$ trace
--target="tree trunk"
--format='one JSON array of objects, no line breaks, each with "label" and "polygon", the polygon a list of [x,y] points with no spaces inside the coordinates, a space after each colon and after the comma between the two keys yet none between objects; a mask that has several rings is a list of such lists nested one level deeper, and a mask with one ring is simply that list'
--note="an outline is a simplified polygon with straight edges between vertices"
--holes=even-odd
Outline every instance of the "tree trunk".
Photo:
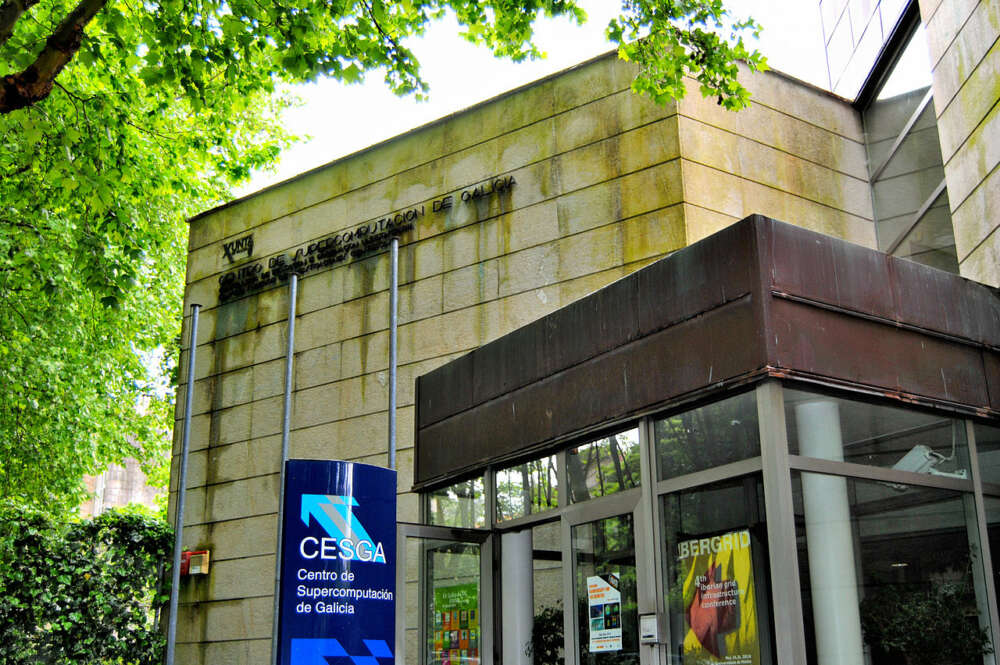
[{"label": "tree trunk", "polygon": [[[46,41],[45,46],[31,65],[21,72],[4,76],[0,81],[0,114],[5,114],[34,104],[44,99],[50,94],[56,78],[80,47],[84,34],[84,28],[105,5],[108,0],[81,0],[74,10],[64,19]],[[10,29],[27,6],[38,0],[8,0],[2,7],[0,14],[0,29],[4,25],[2,19],[7,18],[8,6],[11,18]]]}]

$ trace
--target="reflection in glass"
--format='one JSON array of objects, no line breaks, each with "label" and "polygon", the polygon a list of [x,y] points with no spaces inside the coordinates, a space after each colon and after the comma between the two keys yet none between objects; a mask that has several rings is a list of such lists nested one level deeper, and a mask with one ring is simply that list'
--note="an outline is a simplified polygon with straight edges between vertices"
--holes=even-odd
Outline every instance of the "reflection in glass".
[{"label": "reflection in glass", "polygon": [[[992,559],[992,570],[989,571],[993,578],[994,589],[1000,589],[1000,497],[984,496],[985,512],[985,518],[987,526],[989,547]],[[999,608],[994,607],[994,612]]]},{"label": "reflection in glass", "polygon": [[654,425],[654,439],[658,461],[659,479],[665,479],[760,455],[759,431],[755,393],[751,391],[688,411],[657,420]]},{"label": "reflection in glass", "polygon": [[968,454],[964,421],[916,411],[786,389],[784,393],[789,449],[792,454],[962,479],[968,478]]},{"label": "reflection in glass", "polygon": [[445,541],[427,540],[422,542],[425,588],[424,597],[426,636],[425,662],[429,665],[477,665],[480,661],[481,637],[480,610],[480,548],[478,544]]},{"label": "reflection in glass", "polygon": [[986,425],[979,423],[975,423],[974,428],[976,446],[980,475],[984,483],[1000,484],[1000,427]]},{"label": "reflection in glass", "polygon": [[808,662],[821,665],[913,663],[978,663],[991,648],[983,612],[985,591],[982,581],[982,562],[971,497],[950,491],[796,472],[792,477]]},{"label": "reflection in glass", "polygon": [[570,500],[576,502],[607,495],[640,486],[639,433],[636,428],[568,450],[567,453],[567,469]]},{"label": "reflection in glass", "polygon": [[496,484],[497,520],[502,521],[517,518],[558,507],[558,487],[556,469],[556,457],[552,455],[500,470],[495,473]]},{"label": "reflection in glass", "polygon": [[663,496],[661,502],[664,542],[665,589],[669,626],[670,663],[774,663],[770,626],[769,587],[762,484],[759,477],[749,476]]},{"label": "reflection in glass", "polygon": [[558,521],[534,526],[532,530],[533,612],[532,652],[534,665],[564,665],[563,575],[561,527]]},{"label": "reflection in glass", "polygon": [[403,649],[404,659],[408,662],[418,661],[426,664],[428,654],[421,640],[421,628],[422,624],[429,627],[434,623],[427,621],[428,617],[423,614],[421,601],[422,594],[420,569],[422,565],[423,550],[421,544],[421,539],[407,536],[401,558],[404,562],[405,568],[405,577],[404,596],[406,603],[406,607],[404,623],[404,640],[402,645],[397,644],[397,650]]},{"label": "reflection in glass", "polygon": [[579,665],[639,665],[638,626],[634,528],[631,515],[621,515],[577,526],[572,529],[572,546],[576,569],[577,627],[580,655]]},{"label": "reflection in glass", "polygon": [[475,478],[429,492],[427,496],[428,504],[428,519],[430,524],[446,526],[470,528],[485,528],[486,522],[485,495],[483,477]]}]

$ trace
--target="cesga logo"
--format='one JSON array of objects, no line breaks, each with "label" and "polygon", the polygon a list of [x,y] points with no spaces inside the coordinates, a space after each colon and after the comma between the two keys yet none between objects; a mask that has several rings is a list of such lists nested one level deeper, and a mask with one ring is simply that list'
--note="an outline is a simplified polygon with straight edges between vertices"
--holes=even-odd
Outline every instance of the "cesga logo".
[{"label": "cesga logo", "polygon": [[308,528],[311,519],[315,520],[329,536],[318,538],[310,536],[301,539],[299,548],[301,556],[306,559],[340,559],[385,564],[386,560],[382,543],[374,542],[353,512],[353,507],[360,505],[353,497],[330,495],[303,494],[301,498],[301,518]]}]

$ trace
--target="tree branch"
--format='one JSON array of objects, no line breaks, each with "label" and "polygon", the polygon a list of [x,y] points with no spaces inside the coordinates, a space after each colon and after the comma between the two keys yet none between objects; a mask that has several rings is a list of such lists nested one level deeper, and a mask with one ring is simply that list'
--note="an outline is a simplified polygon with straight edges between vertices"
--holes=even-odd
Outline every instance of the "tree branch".
[{"label": "tree branch", "polygon": [[388,51],[391,56],[395,58],[400,50],[400,45],[396,38],[386,32],[379,23],[375,15],[374,9],[369,2],[362,2],[366,12],[380,34],[388,43]]},{"label": "tree branch", "polygon": [[14,27],[21,15],[40,0],[5,0],[0,6],[0,45],[6,43],[13,33]]},{"label": "tree branch", "polygon": [[[81,45],[85,27],[105,5],[108,0],[82,0],[60,24],[46,41],[46,45],[33,63],[20,73],[4,76],[0,81],[0,115],[35,104],[50,95],[56,77],[75,54]],[[19,0],[6,0],[4,7],[9,3],[15,3]],[[30,0],[20,0],[23,3]]]}]

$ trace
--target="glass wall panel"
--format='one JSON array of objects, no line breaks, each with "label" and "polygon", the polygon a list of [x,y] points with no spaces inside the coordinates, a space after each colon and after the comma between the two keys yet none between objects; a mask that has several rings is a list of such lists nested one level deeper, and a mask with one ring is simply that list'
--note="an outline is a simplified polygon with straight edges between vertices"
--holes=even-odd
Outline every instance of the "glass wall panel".
[{"label": "glass wall panel", "polygon": [[532,530],[533,612],[532,652],[534,665],[562,665],[564,661],[564,632],[563,575],[561,524],[557,521],[534,526]]},{"label": "glass wall panel", "polygon": [[968,454],[964,421],[910,410],[786,389],[784,394],[790,453],[811,457],[963,479],[968,477]]},{"label": "glass wall panel", "polygon": [[1000,484],[1000,427],[983,425],[977,422],[974,427],[976,446],[978,457],[979,468],[982,479],[984,483]]},{"label": "glass wall panel", "polygon": [[403,649],[404,659],[410,662],[427,663],[433,656],[432,650],[426,648],[426,641],[421,633],[422,620],[429,631],[434,621],[427,621],[428,617],[423,615],[422,586],[424,579],[421,573],[423,550],[421,544],[423,539],[408,537],[401,543],[397,543],[397,556],[400,552],[399,546],[402,545],[402,561],[405,568],[405,585],[403,591],[405,604],[404,619],[404,640],[402,645],[396,644],[397,651]]},{"label": "glass wall panel", "polygon": [[760,455],[760,447],[755,393],[751,391],[691,410],[656,420],[654,424],[654,439],[658,464],[659,479],[665,479]]},{"label": "glass wall panel", "polygon": [[479,544],[445,541],[428,540],[422,542],[424,574],[423,603],[427,613],[425,623],[427,627],[425,658],[423,662],[433,665],[476,665],[480,662],[481,632],[480,614],[481,610],[480,549]]},{"label": "glass wall panel", "polygon": [[982,561],[971,496],[951,491],[799,472],[792,477],[808,662],[823,665],[884,665],[900,663],[981,663],[991,644],[986,621],[980,622],[980,607],[985,607]]},{"label": "glass wall panel", "polygon": [[431,491],[427,494],[428,508],[428,520],[430,524],[446,526],[470,528],[486,528],[486,502],[484,482],[481,476],[443,488]]},{"label": "glass wall panel", "polygon": [[501,580],[500,584],[502,631],[501,642],[503,663],[513,665],[562,665],[564,661],[564,621],[562,539],[561,522],[555,521],[536,525],[523,530],[503,533],[501,537]]},{"label": "glass wall panel", "polygon": [[572,545],[576,573],[577,633],[579,641],[580,665],[638,665],[639,659],[635,542],[632,515],[621,515],[580,525],[572,529]]},{"label": "glass wall panel", "polygon": [[893,237],[899,237],[900,233],[905,232],[894,254],[931,267],[955,273],[959,272],[947,191],[941,193],[917,223],[910,228],[913,218],[901,218],[905,225],[895,231]]},{"label": "glass wall panel", "polygon": [[[988,540],[992,562],[990,572],[995,590],[1000,590],[1000,498],[987,496],[984,498],[985,510],[985,518],[988,534]],[[995,606],[994,611],[1000,609]]]},{"label": "glass wall panel", "polygon": [[639,428],[633,429],[574,448],[567,451],[567,471],[570,500],[576,502],[612,494],[621,491],[638,487],[640,482]]},{"label": "glass wall panel", "polygon": [[725,481],[691,490],[664,495],[660,503],[662,524],[666,593],[669,628],[669,662],[689,664],[714,663],[774,663],[770,613],[767,543],[762,483],[759,477],[753,476]]},{"label": "glass wall panel", "polygon": [[878,249],[940,269],[958,272],[954,236],[946,193],[937,197],[922,216],[918,215],[944,180],[944,171],[934,105],[925,102],[931,83],[931,70],[927,55],[927,43],[923,28],[918,26],[875,100],[863,112],[869,171],[871,177]]},{"label": "glass wall panel", "polygon": [[538,513],[558,507],[558,486],[556,466],[556,456],[552,455],[496,471],[496,485],[497,521],[503,521]]}]

